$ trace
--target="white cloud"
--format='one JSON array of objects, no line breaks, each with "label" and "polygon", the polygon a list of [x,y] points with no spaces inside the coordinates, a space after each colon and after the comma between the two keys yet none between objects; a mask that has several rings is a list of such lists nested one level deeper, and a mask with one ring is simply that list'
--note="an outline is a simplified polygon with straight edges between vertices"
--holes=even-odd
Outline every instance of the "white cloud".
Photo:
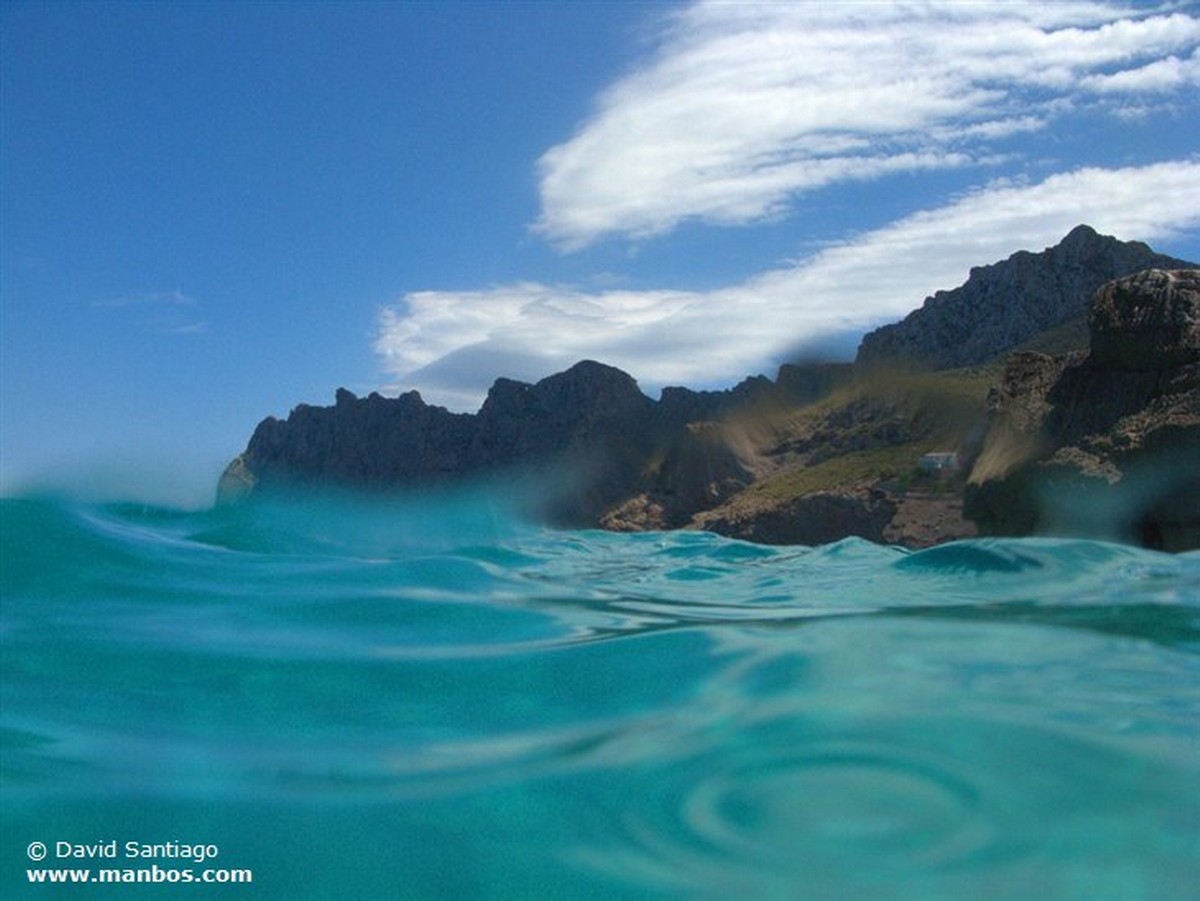
[{"label": "white cloud", "polygon": [[1097,2],[1013,2],[1001,3],[698,3],[667,18],[654,58],[610,87],[600,98],[595,112],[572,139],[547,151],[539,162],[542,212],[536,229],[559,246],[574,250],[609,235],[643,238],[669,231],[687,219],[738,225],[780,215],[802,194],[838,181],[875,178],[892,172],[987,163],[997,151],[989,142],[1045,127],[1083,98],[1096,102],[1115,94],[1180,92],[1197,83],[1200,18]]},{"label": "white cloud", "polygon": [[1086,168],[1053,176],[1037,184],[993,183],[940,208],[922,211],[822,251],[787,268],[765,272],[734,285],[710,291],[585,291],[570,287],[525,283],[472,292],[418,292],[382,312],[376,347],[396,389],[419,388],[426,400],[462,410],[474,410],[497,375],[535,380],[584,358],[601,360],[630,372],[649,392],[668,384],[699,386],[731,383],[755,372],[770,373],[792,348],[810,338],[869,327],[905,315],[933,291],[962,284],[971,266],[993,262],[1021,249],[1038,251],[1059,241],[1074,225],[1085,223],[1126,240],[1153,240],[1200,227],[1200,159],[1121,169]]},{"label": "white cloud", "polygon": [[1082,81],[1082,86],[1088,90],[1103,93],[1155,93],[1190,87],[1200,87],[1200,49],[1186,59],[1173,56],[1152,62],[1138,68],[1125,70],[1110,74],[1101,74],[1090,76]]}]

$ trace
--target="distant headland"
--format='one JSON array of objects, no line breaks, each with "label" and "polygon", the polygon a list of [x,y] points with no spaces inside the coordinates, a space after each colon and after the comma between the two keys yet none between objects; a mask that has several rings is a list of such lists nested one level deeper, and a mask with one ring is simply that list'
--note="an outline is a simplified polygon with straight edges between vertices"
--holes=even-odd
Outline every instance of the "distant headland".
[{"label": "distant headland", "polygon": [[1172,550],[1200,547],[1200,266],[1079,226],[1053,247],[972,269],[964,285],[934,294],[902,321],[866,334],[853,363],[785,364],[773,380],[759,375],[721,392],[668,387],[657,401],[642,394],[632,376],[589,360],[533,384],[497,378],[477,414],[460,414],[424,402],[418,393],[360,398],[340,388],[331,407],[297,406],[286,419],[266,418],[220,479],[217,501],[230,504],[275,491],[337,486],[368,490],[421,489],[494,476],[523,480],[541,517],[558,525],[628,530],[695,528],[764,543],[820,544],[851,536],[918,547],[978,534],[1069,534],[1129,541]]}]

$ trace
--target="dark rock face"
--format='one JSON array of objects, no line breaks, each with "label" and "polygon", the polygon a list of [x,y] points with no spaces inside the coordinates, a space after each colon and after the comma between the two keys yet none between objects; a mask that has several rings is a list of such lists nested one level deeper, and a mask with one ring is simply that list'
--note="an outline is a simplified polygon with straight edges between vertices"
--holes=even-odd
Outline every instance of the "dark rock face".
[{"label": "dark rock face", "polygon": [[1089,314],[1092,360],[1095,365],[1130,371],[1159,371],[1196,362],[1200,351],[1200,273],[1196,270],[1170,271],[1150,270],[1104,286],[1097,294]]},{"label": "dark rock face", "polygon": [[471,418],[426,405],[415,391],[390,400],[374,393],[362,400],[342,388],[333,407],[297,406],[285,422],[271,416],[258,425],[245,451],[226,471],[219,487],[219,496],[225,500],[250,491],[319,483],[341,483],[373,488],[413,480],[435,481],[459,473],[470,440]]},{"label": "dark rock face", "polygon": [[785,364],[780,367],[776,380],[779,391],[793,404],[804,404],[820,400],[835,390],[850,383],[855,375],[854,365],[850,363],[837,363],[820,363]]},{"label": "dark rock face", "polygon": [[1019,354],[1010,359],[1002,383],[989,396],[990,428],[969,479],[963,512],[986,534],[1069,533],[1132,541],[1175,551],[1200,545],[1200,271],[1149,270],[1101,287],[1089,314],[1092,345],[1090,353],[1053,358],[1038,354]]},{"label": "dark rock face", "polygon": [[711,509],[743,490],[754,480],[754,474],[736,450],[728,427],[719,422],[704,421],[687,424],[670,436],[646,462],[634,494],[604,513],[598,523],[605,528],[617,531],[638,531],[650,529],[670,529],[688,526],[697,512]]},{"label": "dark rock face", "polygon": [[972,269],[966,283],[952,290],[937,292],[901,322],[882,327],[864,337],[858,352],[857,362],[869,365],[899,363],[932,369],[952,368],[982,364],[1044,331],[1085,312],[1094,293],[1105,283],[1147,269],[1189,269],[1197,264],[1154,253],[1147,245],[1100,235],[1088,226],[1077,226],[1059,244],[1040,253],[1021,251],[1001,262]]},{"label": "dark rock face", "polygon": [[[613,506],[645,490],[667,497],[667,521],[680,525],[713,494],[747,484],[751,476],[715,436],[687,427],[692,414],[714,415],[747,396],[775,391],[769,379],[751,380],[731,392],[692,392],[678,388],[658,403],[643,395],[632,378],[616,368],[585,360],[567,370],[532,385],[507,379],[497,379],[478,414],[456,414],[425,403],[415,391],[390,400],[374,393],[363,400],[340,388],[334,407],[297,406],[285,421],[268,417],[256,429],[244,453],[229,465],[218,488],[219,501],[230,502],[256,492],[318,484],[366,488],[421,488],[488,473],[532,473],[556,483],[552,498],[540,512],[556,523],[593,525]],[[664,459],[680,464],[663,467]]]},{"label": "dark rock face", "polygon": [[645,423],[653,413],[653,402],[642,394],[631,377],[612,367],[586,361],[531,386],[503,378],[496,382],[472,424],[473,430],[464,461],[469,469],[505,466],[567,452],[577,455],[603,451],[620,455],[630,436],[614,434],[614,430],[624,424]]},{"label": "dark rock face", "polygon": [[654,415],[654,402],[641,393],[633,379],[619,369],[587,360],[531,386],[502,378],[494,386],[472,423],[473,429],[460,470],[471,474],[529,466],[547,466],[572,470],[572,478],[551,507],[542,511],[556,521],[591,524],[607,507],[627,494],[638,481],[641,464],[658,438]]},{"label": "dark rock face", "polygon": [[821,545],[853,536],[883,543],[885,530],[896,512],[896,504],[882,491],[864,488],[856,491],[820,492],[798,497],[745,516],[734,514],[704,519],[703,529],[730,537],[767,544],[788,544]]}]

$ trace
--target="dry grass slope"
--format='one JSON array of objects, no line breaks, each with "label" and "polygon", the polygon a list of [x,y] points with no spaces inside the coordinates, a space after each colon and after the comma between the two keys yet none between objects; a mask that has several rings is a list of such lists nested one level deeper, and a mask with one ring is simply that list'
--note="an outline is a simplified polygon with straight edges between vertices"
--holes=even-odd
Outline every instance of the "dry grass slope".
[{"label": "dry grass slope", "polygon": [[[853,490],[882,485],[903,495],[910,488],[958,494],[961,480],[935,480],[922,475],[917,464],[926,452],[953,450],[968,454],[984,426],[986,396],[1001,370],[998,365],[967,369],[917,373],[877,371],[838,390],[818,403],[775,413],[768,422],[758,422],[755,462],[760,478],[720,506],[697,517],[697,525],[718,516],[741,516],[786,504],[793,499],[818,492]],[[751,431],[745,422],[740,428]]]}]

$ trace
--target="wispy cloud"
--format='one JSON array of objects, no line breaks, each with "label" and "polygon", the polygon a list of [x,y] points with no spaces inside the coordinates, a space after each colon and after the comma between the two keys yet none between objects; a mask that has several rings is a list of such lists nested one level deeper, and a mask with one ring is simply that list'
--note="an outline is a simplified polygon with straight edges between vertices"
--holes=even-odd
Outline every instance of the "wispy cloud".
[{"label": "wispy cloud", "polygon": [[1003,3],[699,3],[666,17],[654,57],[604,92],[593,114],[570,140],[547,151],[539,162],[542,213],[535,229],[562,248],[575,250],[608,236],[643,238],[668,232],[685,220],[741,225],[781,215],[803,194],[837,182],[878,178],[891,173],[990,164],[1004,138],[1042,129],[1084,102],[1126,116],[1130,96],[1162,101],[1200,86],[1200,18],[1176,11],[1099,2],[1014,2]]},{"label": "wispy cloud", "polygon": [[575,137],[547,151],[539,162],[542,211],[536,230],[561,248],[578,249],[610,236],[645,240],[691,220],[720,225],[753,223],[791,214],[802,195],[836,184],[908,173],[974,168],[994,177],[968,192],[833,245],[796,262],[713,290],[587,290],[575,285],[522,282],[472,291],[425,291],[409,294],[381,313],[376,347],[393,388],[419,388],[428,401],[473,410],[498,374],[532,381],[588,356],[625,368],[650,391],[668,384],[723,385],[755,372],[769,372],[807,341],[861,331],[910,312],[928,293],[964,282],[971,266],[1052,245],[1081,222],[1118,237],[1151,241],[1200,226],[1200,157],[1111,168],[1074,165],[1040,181],[994,178],[998,171],[1019,171],[1027,137],[1071,123],[1066,118],[1082,108],[1124,119],[1194,105],[1200,78],[1200,19],[1171,6],[1138,7],[1107,2],[864,2],[852,3],[696,3],[664,17],[652,56],[605,91]]},{"label": "wispy cloud", "polygon": [[1184,58],[1172,56],[1152,62],[1138,68],[1128,69],[1109,74],[1098,74],[1086,77],[1081,83],[1087,90],[1108,94],[1118,93],[1130,94],[1158,93],[1187,88],[1200,88],[1200,50],[1196,50],[1190,57]]},{"label": "wispy cloud", "polygon": [[159,329],[162,333],[174,335],[191,335],[204,334],[209,331],[209,324],[204,321],[194,321],[175,324],[163,324]]},{"label": "wispy cloud", "polygon": [[567,286],[523,283],[470,292],[425,291],[411,294],[381,313],[376,348],[395,388],[419,388],[426,400],[462,410],[474,410],[497,375],[528,379],[545,376],[583,358],[599,359],[627,370],[649,391],[670,384],[697,386],[728,383],[755,372],[768,372],[807,339],[866,328],[908,313],[933,291],[963,283],[971,266],[1002,259],[1021,249],[1038,251],[1059,241],[1073,226],[1086,222],[1104,233],[1150,241],[1200,226],[1200,161],[1192,160],[1121,169],[1084,168],[1028,184],[999,181],[971,192],[942,207],[921,211],[797,262],[712,291],[586,291]]},{"label": "wispy cloud", "polygon": [[207,332],[209,327],[207,322],[199,320],[192,314],[198,305],[198,300],[179,289],[144,292],[92,301],[91,306],[100,309],[140,311],[143,322],[159,333],[177,335],[193,335]]},{"label": "wispy cloud", "polygon": [[188,307],[196,305],[196,300],[179,289],[173,289],[166,291],[156,291],[125,295],[94,301],[91,306],[102,308],[149,307]]}]

